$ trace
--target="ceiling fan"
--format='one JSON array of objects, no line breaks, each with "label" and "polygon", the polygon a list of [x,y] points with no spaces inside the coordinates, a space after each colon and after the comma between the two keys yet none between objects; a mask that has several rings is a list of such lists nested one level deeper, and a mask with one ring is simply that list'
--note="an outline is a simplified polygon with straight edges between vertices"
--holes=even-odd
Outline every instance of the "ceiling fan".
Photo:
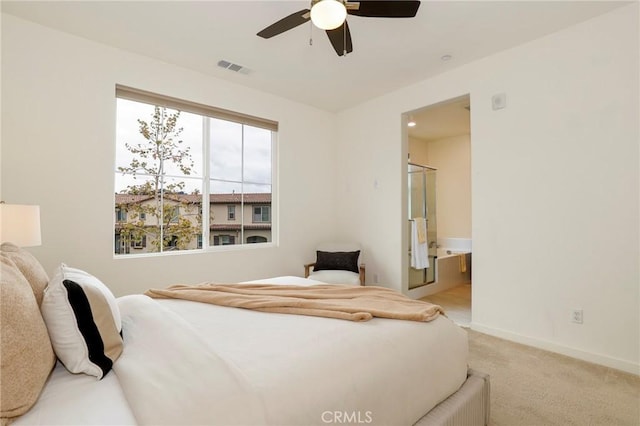
[{"label": "ceiling fan", "polygon": [[358,1],[338,0],[311,0],[311,8],[301,10],[291,14],[258,32],[257,35],[266,39],[270,38],[294,28],[311,20],[319,28],[325,30],[332,45],[339,57],[352,52],[353,48],[351,36],[346,18],[347,14],[364,17],[389,18],[411,18],[416,16],[420,4],[419,0],[362,0]]}]

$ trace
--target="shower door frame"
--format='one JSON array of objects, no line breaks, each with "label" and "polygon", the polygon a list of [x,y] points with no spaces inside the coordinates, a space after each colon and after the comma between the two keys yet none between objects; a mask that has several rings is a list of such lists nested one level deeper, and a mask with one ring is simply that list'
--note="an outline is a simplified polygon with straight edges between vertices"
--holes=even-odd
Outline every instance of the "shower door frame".
[{"label": "shower door frame", "polygon": [[[412,173],[421,173],[422,177],[423,196],[422,197],[423,200],[421,208],[423,216],[427,222],[427,229],[429,229],[429,222],[428,217],[429,211],[427,193],[427,173],[430,171],[437,172],[437,169],[433,167],[415,163],[410,161],[407,163],[408,169],[412,166],[421,169],[415,171],[407,170],[409,185],[407,196],[408,204],[408,211],[409,221],[411,221],[412,207],[412,192],[410,189],[411,180],[410,178]],[[436,275],[437,255],[432,256],[429,252],[432,247],[428,247],[428,256],[430,259],[429,268],[424,268],[422,274],[422,283],[413,287],[410,281],[411,271],[412,267],[409,263],[408,290],[413,290],[436,282]],[[429,279],[429,269],[432,269],[433,273],[431,279]],[[429,240],[427,234],[427,244],[430,244]],[[437,221],[436,223],[436,233],[437,231]],[[436,242],[437,240],[437,232],[436,234]],[[437,247],[437,243],[433,245]],[[435,197],[435,192],[433,196]]]}]

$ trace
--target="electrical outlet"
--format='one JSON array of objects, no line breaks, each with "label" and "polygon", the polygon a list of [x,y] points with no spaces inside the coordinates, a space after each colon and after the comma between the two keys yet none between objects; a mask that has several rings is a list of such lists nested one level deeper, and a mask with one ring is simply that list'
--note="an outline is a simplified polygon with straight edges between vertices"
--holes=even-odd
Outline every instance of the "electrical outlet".
[{"label": "electrical outlet", "polygon": [[378,283],[378,275],[379,274],[375,273],[373,275],[373,283]]},{"label": "electrical outlet", "polygon": [[570,319],[572,323],[582,324],[583,322],[583,310],[579,309],[575,309],[571,311],[571,315]]}]

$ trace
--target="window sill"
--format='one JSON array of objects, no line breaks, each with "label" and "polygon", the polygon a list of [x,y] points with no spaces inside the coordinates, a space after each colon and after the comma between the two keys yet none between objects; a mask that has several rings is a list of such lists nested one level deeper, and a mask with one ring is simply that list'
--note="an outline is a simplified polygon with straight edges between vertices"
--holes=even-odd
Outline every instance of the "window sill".
[{"label": "window sill", "polygon": [[267,243],[242,244],[211,246],[201,249],[182,250],[158,252],[144,253],[114,254],[112,258],[116,260],[125,259],[134,259],[160,257],[202,254],[216,253],[249,250],[256,250],[273,248],[277,247],[277,244],[273,242]]}]

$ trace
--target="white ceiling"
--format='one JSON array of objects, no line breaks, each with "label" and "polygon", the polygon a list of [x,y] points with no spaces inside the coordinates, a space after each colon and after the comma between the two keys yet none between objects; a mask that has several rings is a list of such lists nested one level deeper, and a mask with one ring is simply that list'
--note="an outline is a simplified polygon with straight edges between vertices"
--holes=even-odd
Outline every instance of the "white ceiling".
[{"label": "white ceiling", "polygon": [[[103,43],[172,63],[330,111],[338,111],[477,59],[540,37],[629,3],[613,1],[423,1],[416,17],[409,19],[386,19],[351,16],[348,20],[355,50],[345,57],[337,57],[324,32],[305,24],[268,40],[255,36],[258,31],[289,14],[309,7],[309,1],[15,1],[2,0],[3,12]],[[215,65],[222,59],[239,64],[252,70],[249,74],[232,73]],[[447,53],[453,58],[446,62],[439,59]],[[312,31],[314,44],[309,46],[309,36]]]}]

